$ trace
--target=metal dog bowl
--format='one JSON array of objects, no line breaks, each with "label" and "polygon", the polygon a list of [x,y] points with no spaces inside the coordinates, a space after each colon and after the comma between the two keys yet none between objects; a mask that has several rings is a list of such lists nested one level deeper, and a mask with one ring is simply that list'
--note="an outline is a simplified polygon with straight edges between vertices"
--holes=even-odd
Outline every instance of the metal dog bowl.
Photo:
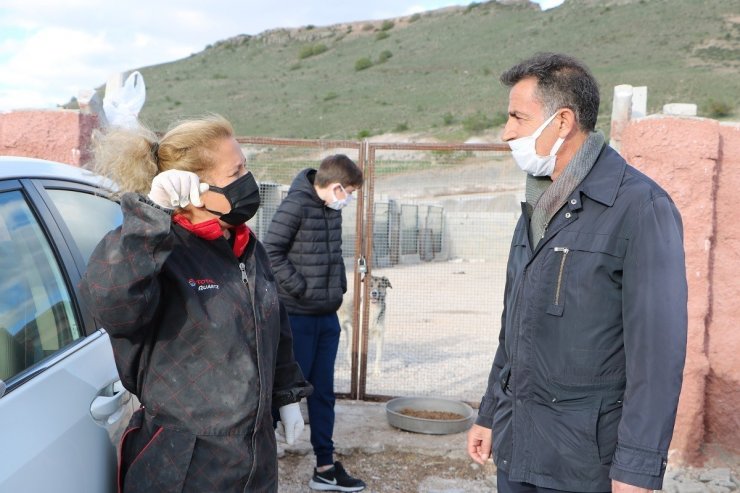
[{"label": "metal dog bowl", "polygon": [[[474,411],[470,406],[463,402],[447,399],[427,397],[399,397],[386,402],[386,415],[390,425],[406,431],[428,434],[450,434],[464,432],[472,425],[475,415]],[[401,413],[405,408],[414,411],[447,412],[459,414],[462,418],[453,420],[437,419],[429,419],[411,416]]]}]

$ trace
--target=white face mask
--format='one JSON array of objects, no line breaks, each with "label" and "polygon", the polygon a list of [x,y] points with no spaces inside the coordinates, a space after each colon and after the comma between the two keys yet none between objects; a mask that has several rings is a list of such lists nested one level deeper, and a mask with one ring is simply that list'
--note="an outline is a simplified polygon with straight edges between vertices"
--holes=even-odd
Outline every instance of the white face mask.
[{"label": "white face mask", "polygon": [[327,207],[338,211],[342,209],[351,203],[353,197],[345,191],[341,184],[339,186],[345,194],[345,199],[341,200],[337,198],[333,190],[332,191],[333,200],[327,204]]},{"label": "white face mask", "polygon": [[537,154],[535,145],[537,139],[543,131],[551,122],[558,113],[555,113],[544,122],[532,135],[512,140],[507,142],[512,150],[512,155],[519,167],[528,174],[535,176],[551,176],[555,166],[556,159],[555,155],[564,141],[564,138],[558,138],[547,156],[542,157]]}]

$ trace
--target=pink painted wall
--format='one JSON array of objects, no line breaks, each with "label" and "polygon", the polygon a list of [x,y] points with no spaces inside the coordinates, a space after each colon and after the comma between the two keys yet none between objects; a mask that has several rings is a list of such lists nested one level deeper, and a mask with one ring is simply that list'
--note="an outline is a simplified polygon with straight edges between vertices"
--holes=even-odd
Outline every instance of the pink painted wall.
[{"label": "pink painted wall", "polygon": [[92,131],[97,125],[97,116],[90,114],[83,114],[74,110],[26,110],[0,114],[0,155],[33,157],[52,160],[79,166],[88,160],[89,147]]},{"label": "pink painted wall", "polygon": [[706,442],[722,445],[726,449],[740,455],[740,335],[737,330],[740,294],[740,223],[738,216],[740,207],[740,124],[719,126],[721,148],[716,206],[716,236],[713,255],[712,310],[708,328],[707,351],[710,363],[710,371],[707,382],[707,418]]},{"label": "pink painted wall", "polygon": [[739,453],[740,433],[737,410],[740,406],[740,363],[736,356],[740,347],[740,335],[734,333],[735,319],[733,308],[740,290],[740,279],[737,275],[738,258],[737,245],[729,241],[740,236],[740,224],[735,216],[740,207],[740,176],[737,172],[740,161],[740,131],[737,127],[721,126],[717,121],[697,118],[664,117],[656,116],[631,122],[623,131],[621,152],[628,161],[654,179],[669,192],[683,215],[689,299],[688,306],[689,322],[687,358],[675,432],[671,446],[672,461],[693,463],[701,462],[706,444],[718,444],[727,450]]}]

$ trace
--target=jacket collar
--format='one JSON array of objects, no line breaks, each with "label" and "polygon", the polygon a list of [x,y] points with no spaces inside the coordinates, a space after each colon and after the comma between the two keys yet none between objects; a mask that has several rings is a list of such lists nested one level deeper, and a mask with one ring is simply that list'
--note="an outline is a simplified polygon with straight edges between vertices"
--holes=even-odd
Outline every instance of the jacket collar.
[{"label": "jacket collar", "polygon": [[[210,241],[223,238],[223,232],[219,224],[217,219],[215,219],[196,224],[191,223],[183,214],[174,214],[173,221],[191,233],[203,239]],[[232,250],[236,257],[241,257],[249,243],[251,236],[251,231],[246,224],[242,224],[230,229],[234,238]]]},{"label": "jacket collar", "polygon": [[318,195],[314,186],[314,182],[317,170],[312,168],[306,168],[298,173],[294,179],[289,190],[289,194],[291,192],[299,191],[309,196],[313,202],[322,207],[325,206],[324,202]]},{"label": "jacket collar", "polygon": [[601,203],[606,206],[612,206],[614,203],[627,166],[626,162],[614,149],[607,145],[605,145],[590,172],[582,182],[577,190],[594,200]]}]

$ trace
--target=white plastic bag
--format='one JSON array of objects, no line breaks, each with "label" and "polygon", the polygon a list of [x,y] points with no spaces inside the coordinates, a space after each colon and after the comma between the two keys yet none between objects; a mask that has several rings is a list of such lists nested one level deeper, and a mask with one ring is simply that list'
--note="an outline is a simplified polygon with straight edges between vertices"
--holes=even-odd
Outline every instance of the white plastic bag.
[{"label": "white plastic bag", "polygon": [[146,94],[146,90],[143,77],[138,71],[134,71],[128,77],[121,88],[111,94],[107,90],[103,102],[103,108],[108,125],[130,128],[138,127],[138,115],[145,102]]}]

